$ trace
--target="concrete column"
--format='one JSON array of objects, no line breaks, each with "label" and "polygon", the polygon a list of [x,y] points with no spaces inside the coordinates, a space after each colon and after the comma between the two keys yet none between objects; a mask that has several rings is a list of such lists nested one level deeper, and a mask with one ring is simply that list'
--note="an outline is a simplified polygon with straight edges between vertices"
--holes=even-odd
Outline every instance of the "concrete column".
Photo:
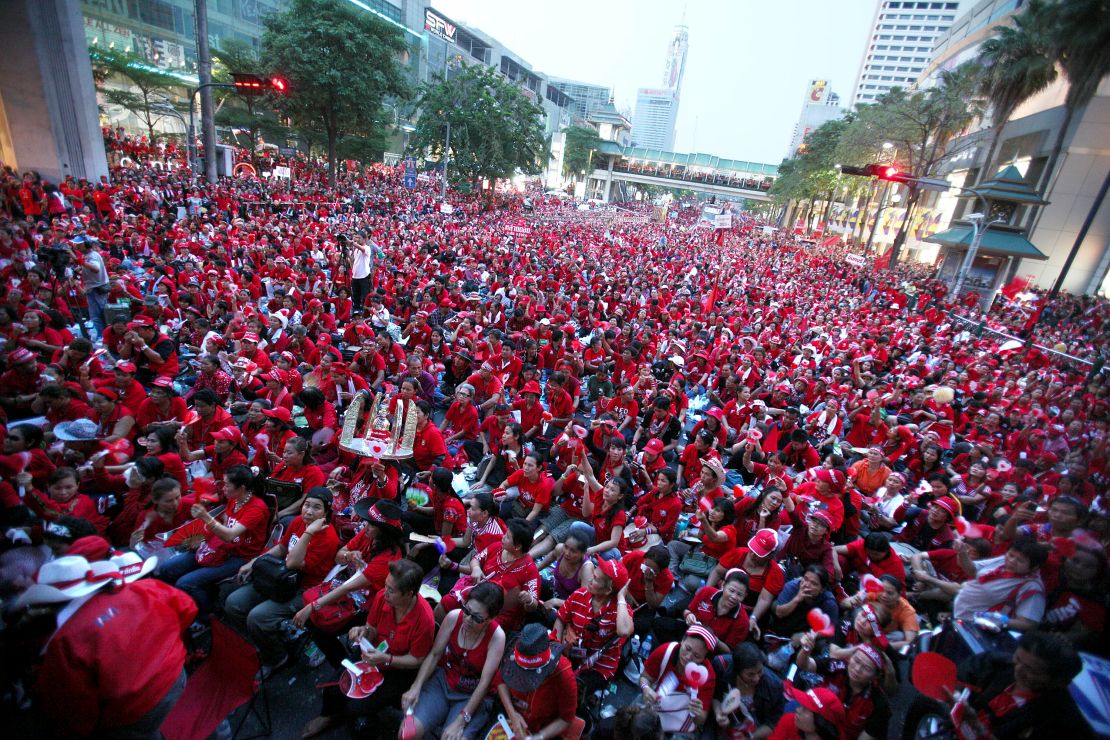
[{"label": "concrete column", "polygon": [[57,182],[69,175],[94,181],[109,173],[99,124],[96,98],[79,0],[4,0],[0,5],[0,73],[0,156],[5,164],[22,171],[36,170],[45,178]]},{"label": "concrete column", "polygon": [[604,187],[602,195],[602,199],[604,203],[610,203],[611,189],[613,181],[614,161],[614,157],[610,156],[608,159],[607,173]]}]

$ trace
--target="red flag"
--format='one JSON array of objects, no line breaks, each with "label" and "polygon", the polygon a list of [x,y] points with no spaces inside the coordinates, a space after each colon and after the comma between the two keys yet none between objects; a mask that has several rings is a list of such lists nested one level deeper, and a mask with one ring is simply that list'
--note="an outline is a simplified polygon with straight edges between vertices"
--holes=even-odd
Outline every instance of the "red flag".
[{"label": "red flag", "polygon": [[714,310],[718,295],[719,272],[713,285],[706,298],[703,304],[703,314],[709,314]]},{"label": "red flag", "polygon": [[714,239],[715,243],[719,246],[723,245],[724,238],[725,234],[725,229],[716,229]]},{"label": "red flag", "polygon": [[1039,318],[1047,302],[1048,296],[1047,294],[1037,301],[1035,309],[1023,327],[1023,334],[1028,335],[1033,329],[1039,320]]},{"label": "red flag", "polygon": [[1005,295],[1008,300],[1013,301],[1018,294],[1026,291],[1032,282],[1030,278],[1015,277],[1007,285],[1002,288],[1000,292]]}]

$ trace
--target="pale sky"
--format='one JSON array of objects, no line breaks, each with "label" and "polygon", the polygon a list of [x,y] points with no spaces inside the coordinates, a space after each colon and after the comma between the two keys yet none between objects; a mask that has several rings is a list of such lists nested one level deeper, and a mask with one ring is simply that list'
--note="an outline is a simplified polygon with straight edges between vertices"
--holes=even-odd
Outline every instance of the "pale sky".
[{"label": "pale sky", "polygon": [[827,79],[844,104],[849,101],[878,0],[519,0],[433,0],[433,7],[461,25],[479,28],[527,61],[537,72],[615,87],[617,108],[632,111],[637,87],[660,87],[668,44],[684,13],[689,35],[689,50],[677,124],[676,150],[778,165],[784,156],[811,79]]}]

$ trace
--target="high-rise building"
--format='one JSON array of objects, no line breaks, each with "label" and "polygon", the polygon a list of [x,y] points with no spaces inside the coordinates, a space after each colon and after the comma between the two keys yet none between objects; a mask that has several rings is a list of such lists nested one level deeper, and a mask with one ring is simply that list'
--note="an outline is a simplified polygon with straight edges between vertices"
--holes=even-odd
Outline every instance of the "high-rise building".
[{"label": "high-rise building", "polygon": [[870,35],[853,92],[851,106],[872,103],[880,96],[894,87],[907,88],[915,82],[920,74],[929,64],[935,39],[946,32],[960,13],[961,5],[969,5],[971,0],[946,0],[938,2],[929,0],[879,0]]},{"label": "high-rise building", "polygon": [[612,101],[612,92],[611,88],[590,83],[555,77],[549,77],[549,84],[573,99],[569,107],[576,120],[585,122],[596,112],[602,109]]},{"label": "high-rise building", "polygon": [[632,139],[635,145],[673,151],[678,107],[688,51],[688,33],[686,25],[678,25],[668,48],[661,88],[638,88],[633,123]]},{"label": "high-rise building", "polygon": [[637,92],[637,96],[633,120],[632,138],[635,146],[672,151],[674,146],[678,101],[676,91],[671,89],[641,88]]},{"label": "high-rise building", "polygon": [[831,86],[828,80],[810,80],[807,86],[801,113],[793,134],[786,156],[791,158],[797,155],[808,135],[828,121],[840,118],[845,114],[840,105],[839,95],[831,91]]}]

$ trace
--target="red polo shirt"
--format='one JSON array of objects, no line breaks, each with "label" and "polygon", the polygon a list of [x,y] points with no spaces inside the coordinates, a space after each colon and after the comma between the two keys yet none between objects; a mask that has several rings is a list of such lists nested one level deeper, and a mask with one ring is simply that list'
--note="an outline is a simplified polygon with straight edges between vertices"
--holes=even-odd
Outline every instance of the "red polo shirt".
[{"label": "red polo shirt", "polygon": [[749,617],[742,604],[738,605],[734,610],[724,615],[718,615],[717,606],[723,592],[715,587],[705,586],[697,592],[687,608],[698,620],[703,625],[709,628],[719,639],[724,641],[730,648],[735,646],[746,639],[749,631]]}]

